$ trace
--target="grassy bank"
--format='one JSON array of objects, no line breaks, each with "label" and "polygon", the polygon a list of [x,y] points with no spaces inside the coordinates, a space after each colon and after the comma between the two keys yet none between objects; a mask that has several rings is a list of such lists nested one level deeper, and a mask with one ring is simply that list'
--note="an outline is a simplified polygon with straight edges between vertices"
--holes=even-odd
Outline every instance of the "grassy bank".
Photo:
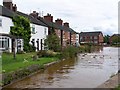
[{"label": "grassy bank", "polygon": [[0,82],[0,86],[3,86],[11,83],[15,81],[23,78],[39,70],[43,69],[45,64],[57,61],[58,60],[59,60],[56,56],[50,57],[37,57],[36,58],[37,54],[36,52],[31,52],[33,53],[16,54],[16,59],[13,58],[13,54],[5,53],[2,54],[2,71],[1,71],[3,76],[2,77],[3,81],[2,79],[2,82]]},{"label": "grassy bank", "polygon": [[33,53],[19,54],[16,55],[16,59],[14,61],[13,56],[13,54],[9,54],[3,53],[2,56],[2,72],[6,73],[17,70],[23,68],[33,65],[38,64],[41,66],[45,65],[44,64],[52,62],[58,60],[58,58],[56,57],[47,57],[39,58],[36,60],[32,60],[34,59],[32,57],[37,54],[34,52]]}]

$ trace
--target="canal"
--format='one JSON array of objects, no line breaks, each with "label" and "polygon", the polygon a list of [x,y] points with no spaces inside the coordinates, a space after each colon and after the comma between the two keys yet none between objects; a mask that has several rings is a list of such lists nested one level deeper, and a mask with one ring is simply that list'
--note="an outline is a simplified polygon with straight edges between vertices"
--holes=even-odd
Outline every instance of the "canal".
[{"label": "canal", "polygon": [[6,87],[7,88],[95,88],[100,85],[106,81],[113,75],[117,73],[118,69],[118,48],[108,47],[104,47],[104,48],[97,52],[84,54],[79,54],[77,58],[72,60],[68,60],[62,61],[58,63],[47,68],[45,71],[41,72],[40,72],[15,83],[12,84]]}]

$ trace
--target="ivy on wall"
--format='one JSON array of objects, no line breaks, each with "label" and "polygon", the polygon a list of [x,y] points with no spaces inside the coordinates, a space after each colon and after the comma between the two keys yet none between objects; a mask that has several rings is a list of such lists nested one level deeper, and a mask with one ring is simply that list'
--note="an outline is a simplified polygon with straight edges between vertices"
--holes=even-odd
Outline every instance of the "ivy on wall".
[{"label": "ivy on wall", "polygon": [[30,23],[29,19],[22,16],[15,16],[15,18],[14,16],[12,20],[14,24],[14,25],[15,26],[11,27],[10,34],[14,35],[15,36],[19,36],[23,38],[24,40],[24,51],[29,51],[31,46],[30,47],[29,41],[30,43],[31,33]]}]

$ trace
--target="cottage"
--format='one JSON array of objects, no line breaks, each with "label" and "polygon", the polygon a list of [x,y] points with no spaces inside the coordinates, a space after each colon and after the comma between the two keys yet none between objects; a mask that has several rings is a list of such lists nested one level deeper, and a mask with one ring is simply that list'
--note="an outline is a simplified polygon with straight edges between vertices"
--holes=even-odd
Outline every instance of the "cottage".
[{"label": "cottage", "polygon": [[[67,23],[67,22],[63,24],[63,21],[60,19],[55,20],[55,22],[53,22],[53,16],[50,14],[45,15],[47,16],[41,17],[40,17],[38,13],[35,11],[29,15],[26,14],[21,12],[17,11],[17,5],[12,3],[12,0],[3,0],[3,6],[0,6],[0,7],[2,11],[2,13],[0,13],[0,29],[1,29],[0,33],[9,34],[10,32],[10,28],[15,25],[14,24],[13,25],[12,18],[17,15],[23,16],[29,19],[30,20],[31,32],[32,32],[31,34],[31,38],[29,43],[33,45],[35,48],[36,46],[36,51],[43,50],[45,49],[44,42],[44,41],[46,38],[46,36],[51,34],[51,30],[54,29],[56,34],[57,34],[60,39],[60,42],[61,46],[67,47],[66,46],[68,45],[66,44],[75,45],[76,41],[76,32],[72,29],[69,27],[69,23]],[[10,44],[12,47],[11,43]],[[10,51],[12,51],[11,49]]]},{"label": "cottage", "polygon": [[42,18],[43,17],[38,16],[38,13],[36,12],[34,12],[29,15],[31,15],[35,18],[46,24],[48,27],[48,35],[50,35],[52,33],[51,30],[55,30],[55,32],[58,36],[60,39],[60,43],[62,47],[66,47],[68,43],[69,44],[72,44],[73,42],[73,46],[75,44],[76,40],[76,32],[72,29],[69,27],[69,23],[65,22],[67,23],[63,23],[63,20],[62,19],[58,19],[54,21],[56,22],[53,22],[53,16],[50,14],[48,14]]},{"label": "cottage", "polygon": [[81,32],[79,35],[80,41],[78,42],[83,43],[92,43],[98,45],[102,45],[103,43],[103,36],[102,32]]},{"label": "cottage", "polygon": [[[44,50],[44,39],[45,41],[47,34],[48,36],[48,29],[47,25],[41,22],[33,17],[30,16],[21,12],[17,11],[17,6],[12,3],[12,0],[3,0],[3,6],[0,5],[0,10],[2,10],[2,12],[0,12],[0,33],[3,34],[9,34],[10,32],[10,28],[15,25],[13,24],[12,19],[12,18],[17,15],[23,16],[29,19],[31,23],[30,22],[31,29],[32,34],[31,32],[31,38],[29,43],[36,47],[36,51],[40,50]],[[12,46],[12,43],[8,44]],[[12,47],[10,51],[11,53],[12,51]]]}]

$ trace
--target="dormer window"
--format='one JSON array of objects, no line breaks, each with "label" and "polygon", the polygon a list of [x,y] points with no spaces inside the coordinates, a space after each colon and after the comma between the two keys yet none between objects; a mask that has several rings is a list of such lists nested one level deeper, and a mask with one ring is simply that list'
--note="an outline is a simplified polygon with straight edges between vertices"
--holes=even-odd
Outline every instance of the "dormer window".
[{"label": "dormer window", "polygon": [[0,19],[0,27],[2,27],[2,19]]}]

